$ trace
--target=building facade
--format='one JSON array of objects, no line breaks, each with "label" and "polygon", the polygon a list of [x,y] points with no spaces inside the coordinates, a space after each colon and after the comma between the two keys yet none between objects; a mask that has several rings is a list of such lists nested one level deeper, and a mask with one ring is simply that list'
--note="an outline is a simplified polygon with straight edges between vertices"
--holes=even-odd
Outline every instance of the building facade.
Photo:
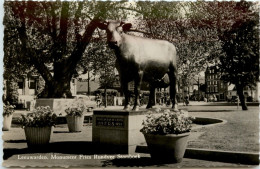
[{"label": "building facade", "polygon": [[[37,92],[39,85],[38,86],[40,79],[38,75],[29,75],[31,76],[24,75],[22,78],[18,79],[17,85],[18,87],[17,91],[19,95],[18,98],[18,103],[19,107],[23,108],[27,108],[27,103],[35,100],[37,94],[38,94]],[[72,78],[70,86],[71,86],[71,91],[72,95],[76,95],[77,89],[76,82],[77,84],[77,79]],[[7,94],[7,85],[8,81],[6,80],[4,80],[4,85],[5,90],[3,91],[6,96]]]},{"label": "building facade", "polygon": [[[247,86],[243,88],[243,93],[247,102],[258,102],[259,100],[259,95],[258,91],[259,87],[259,81],[255,86],[251,87]],[[229,86],[228,95],[227,94],[228,101],[236,100],[234,99],[238,98],[237,91],[235,85],[232,84]]]},{"label": "building facade", "polygon": [[226,83],[222,80],[220,80],[220,73],[216,67],[209,67],[206,69],[205,76],[206,92],[205,94],[208,101],[225,101],[227,100],[228,88],[228,84]]}]

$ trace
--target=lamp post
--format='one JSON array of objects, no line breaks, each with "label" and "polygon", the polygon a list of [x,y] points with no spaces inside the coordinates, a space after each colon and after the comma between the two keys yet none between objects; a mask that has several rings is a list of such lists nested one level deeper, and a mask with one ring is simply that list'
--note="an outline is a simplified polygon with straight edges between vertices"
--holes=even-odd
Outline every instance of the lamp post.
[{"label": "lamp post", "polygon": [[200,86],[199,75],[198,78],[198,100],[200,103]]},{"label": "lamp post", "polygon": [[87,78],[88,86],[88,96],[90,96],[90,75],[88,70],[88,80]]}]

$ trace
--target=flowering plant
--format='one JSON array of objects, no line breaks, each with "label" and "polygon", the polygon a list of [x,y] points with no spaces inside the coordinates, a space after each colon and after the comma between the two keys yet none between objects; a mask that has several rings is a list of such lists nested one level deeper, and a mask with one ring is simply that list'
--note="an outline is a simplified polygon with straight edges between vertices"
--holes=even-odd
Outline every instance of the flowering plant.
[{"label": "flowering plant", "polygon": [[85,111],[86,107],[84,104],[84,100],[82,99],[77,99],[72,105],[65,109],[65,111],[67,114],[67,116],[77,116],[81,117],[82,116],[84,111]]},{"label": "flowering plant", "polygon": [[143,121],[142,126],[143,124],[143,128],[140,131],[145,134],[157,134],[161,135],[172,134],[179,134],[183,133],[188,132],[190,131],[192,126],[191,125],[194,118],[190,116],[188,116],[188,112],[182,110],[175,112],[168,109],[166,111],[165,109],[162,115],[157,115],[157,116],[149,114],[147,117],[147,119]]},{"label": "flowering plant", "polygon": [[19,117],[19,121],[21,124],[22,128],[27,127],[40,127],[51,126],[55,126],[56,118],[57,116],[52,110],[49,106],[39,106],[35,110],[34,109],[32,113],[28,113],[27,115],[22,114],[20,118]]},{"label": "flowering plant", "polygon": [[6,105],[5,103],[3,106],[4,107],[3,114],[5,116],[9,116],[13,114],[14,112],[15,105],[11,105],[8,101]]}]

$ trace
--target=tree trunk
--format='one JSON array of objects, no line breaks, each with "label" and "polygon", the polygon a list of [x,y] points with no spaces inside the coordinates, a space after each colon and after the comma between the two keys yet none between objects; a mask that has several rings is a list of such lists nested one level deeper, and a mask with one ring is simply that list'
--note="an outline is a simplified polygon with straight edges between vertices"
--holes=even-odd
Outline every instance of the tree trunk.
[{"label": "tree trunk", "polygon": [[107,106],[107,87],[105,85],[104,94],[104,98],[105,96],[104,101],[105,102],[104,105],[106,108]]},{"label": "tree trunk", "polygon": [[70,78],[61,79],[53,79],[53,81],[51,82],[47,82],[45,83],[45,87],[43,91],[37,96],[40,98],[72,98],[72,94],[70,90]]},{"label": "tree trunk", "polygon": [[242,110],[248,110],[245,100],[245,98],[243,92],[243,86],[239,84],[236,84],[237,93],[239,97],[240,103],[241,101]]}]

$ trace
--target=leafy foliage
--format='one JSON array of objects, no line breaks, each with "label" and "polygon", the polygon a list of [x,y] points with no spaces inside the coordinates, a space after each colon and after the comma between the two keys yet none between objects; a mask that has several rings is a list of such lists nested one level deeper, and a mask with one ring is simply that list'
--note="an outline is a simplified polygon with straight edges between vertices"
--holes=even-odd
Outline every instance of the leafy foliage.
[{"label": "leafy foliage", "polygon": [[45,87],[40,97],[44,97],[57,98],[62,97],[65,93],[68,97],[72,97],[70,90],[70,81],[73,76],[79,72],[76,72],[77,65],[81,60],[90,41],[97,27],[97,23],[107,18],[114,19],[121,19],[125,17],[127,13],[120,9],[124,2],[77,1],[73,2],[63,1],[5,1],[4,5],[5,9],[4,26],[5,24],[5,36],[4,40],[5,46],[5,59],[4,57],[5,69],[9,72],[15,68],[17,73],[22,73],[28,70],[35,69],[41,75],[45,82]]},{"label": "leafy foliage", "polygon": [[115,55],[113,50],[109,48],[105,41],[100,38],[96,38],[91,45],[87,48],[88,52],[86,58],[88,58],[89,63],[90,65],[89,67],[95,77],[99,77],[99,80],[101,87],[111,87],[115,81],[116,80],[116,76],[114,71],[115,67],[116,56]]},{"label": "leafy foliage", "polygon": [[4,110],[3,108],[3,116],[9,116],[13,114],[14,112],[15,105],[11,105],[8,101],[6,105],[5,103],[3,106]]},{"label": "leafy foliage", "polygon": [[14,79],[9,79],[9,81],[8,79],[6,83],[7,87],[6,85],[7,94],[4,99],[3,101],[6,102],[8,102],[12,104],[17,104],[18,102],[19,93],[18,92],[18,85],[16,80]]},{"label": "leafy foliage", "polygon": [[110,88],[113,86],[114,82],[118,80],[117,76],[115,72],[115,67],[116,57],[113,50],[108,47],[104,38],[101,38],[105,36],[104,32],[99,32],[99,35],[95,38],[93,38],[92,43],[88,46],[86,50],[88,51],[86,55],[79,64],[83,69],[85,65],[89,66],[87,68],[91,71],[94,77],[99,79],[100,86],[106,90],[104,90],[105,96],[105,107],[107,104],[107,91],[106,89]]},{"label": "leafy foliage", "polygon": [[165,2],[161,1],[159,2],[138,2],[135,9],[138,10],[137,16],[140,16],[141,21],[136,24],[138,28],[148,32],[145,36],[149,38],[166,40],[173,43],[177,47],[178,63],[178,71],[179,79],[184,86],[189,86],[192,78],[200,72],[205,70],[208,65],[216,62],[218,55],[221,50],[221,45],[218,39],[215,29],[211,29],[208,27],[202,26],[199,21],[199,18],[195,19],[193,11],[190,10],[193,3],[189,2]]},{"label": "leafy foliage", "polygon": [[81,117],[83,114],[83,113],[87,108],[85,104],[84,105],[84,100],[82,99],[78,99],[74,101],[69,107],[65,109],[65,111],[67,114],[67,116],[77,116]]},{"label": "leafy foliage", "polygon": [[39,79],[37,83],[37,92],[36,90],[37,95],[41,93],[44,89],[45,85],[45,83],[44,79],[40,76],[39,75]]},{"label": "leafy foliage", "polygon": [[221,78],[227,82],[232,83],[236,85],[237,93],[241,102],[242,109],[247,111],[247,108],[243,92],[243,88],[246,86],[255,86],[256,82],[259,81],[259,4],[252,2],[243,1],[237,2],[221,2],[216,1],[207,3],[201,2],[194,3],[192,10],[195,11],[196,15],[202,18],[200,20],[200,24],[211,29],[215,29],[219,40],[221,43],[221,47],[222,51],[219,55],[219,61],[216,65],[221,72]]},{"label": "leafy foliage", "polygon": [[164,110],[163,114],[158,116],[152,115],[151,114],[147,116],[147,119],[142,123],[143,127],[140,131],[143,133],[148,134],[157,134],[161,135],[172,134],[179,134],[187,132],[189,132],[191,129],[192,120],[195,118],[188,116],[188,112],[182,110],[177,112],[170,111],[169,109],[166,110]]},{"label": "leafy foliage", "polygon": [[239,83],[245,83],[245,85],[255,83],[258,78],[258,71],[259,43],[259,17],[258,6],[253,2],[239,1],[241,2],[223,2],[216,1],[212,2],[196,2],[190,7],[193,12],[193,18],[198,18],[197,21],[201,26],[209,28],[216,31],[217,39],[220,41],[222,50],[218,58],[220,62],[216,63],[222,73],[222,78],[226,81],[234,84]]},{"label": "leafy foliage", "polygon": [[222,79],[223,79],[234,84],[240,83],[243,87],[254,84],[258,81],[259,73],[259,40],[258,17],[255,17],[254,20],[246,20],[242,22],[237,22],[232,26],[232,30],[223,32],[226,39],[223,45],[223,47],[225,54],[220,57],[220,62],[219,66],[222,73]]},{"label": "leafy foliage", "polygon": [[21,123],[22,128],[27,127],[40,127],[53,126],[55,125],[57,116],[52,110],[49,106],[39,106],[41,107],[37,107],[32,113],[28,113],[27,115],[22,114],[20,118],[19,119],[20,125]]}]

